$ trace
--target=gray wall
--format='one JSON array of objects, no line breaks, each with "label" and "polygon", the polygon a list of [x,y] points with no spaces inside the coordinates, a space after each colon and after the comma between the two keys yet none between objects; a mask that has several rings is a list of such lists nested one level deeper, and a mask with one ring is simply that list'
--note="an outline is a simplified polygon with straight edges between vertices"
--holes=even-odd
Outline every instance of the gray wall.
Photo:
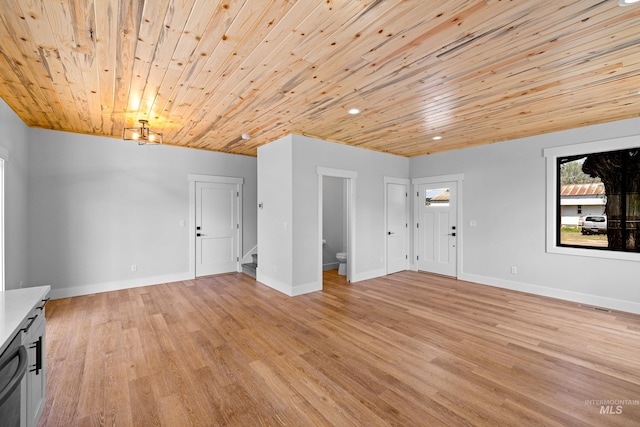
[{"label": "gray wall", "polygon": [[[28,188],[28,253],[29,265],[28,280],[30,285],[51,284],[53,297],[79,294],[190,278],[189,241],[191,227],[188,174],[244,177],[243,196],[243,232],[242,253],[251,250],[257,241],[256,226],[256,158],[168,146],[139,146],[131,141],[30,128],[28,136],[30,177]],[[131,265],[137,265],[137,271],[132,272]]]},{"label": "gray wall", "polygon": [[[546,209],[546,174],[544,148],[588,142],[638,134],[640,119],[623,121],[448,152],[414,158],[410,160],[412,178],[464,173],[463,218],[459,223],[463,245],[461,279],[614,308],[640,312],[640,262],[547,253],[545,243]],[[469,227],[470,220],[476,221],[477,227]],[[517,267],[517,274],[511,274],[511,266]]]},{"label": "gray wall", "polygon": [[28,203],[27,195],[29,164],[27,143],[29,130],[13,111],[0,98],[0,146],[7,150],[8,158],[5,165],[5,289],[17,289],[23,281],[24,286],[28,286],[27,275],[28,256],[27,249],[27,235],[29,230],[27,221]]}]

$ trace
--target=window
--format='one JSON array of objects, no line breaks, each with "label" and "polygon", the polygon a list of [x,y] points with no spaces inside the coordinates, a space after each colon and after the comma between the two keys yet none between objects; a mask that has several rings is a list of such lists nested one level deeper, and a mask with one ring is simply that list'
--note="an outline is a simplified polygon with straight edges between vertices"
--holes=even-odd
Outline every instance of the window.
[{"label": "window", "polygon": [[549,252],[576,254],[611,258],[640,260],[640,137],[628,137],[571,146],[546,149],[548,182],[547,191],[548,208],[547,217],[547,248]]},{"label": "window", "polygon": [[439,188],[437,189],[430,189],[426,190],[425,195],[425,206],[449,206],[450,194],[450,188]]},{"label": "window", "polygon": [[[563,201],[570,197],[578,197],[584,200],[593,200],[594,215],[586,216],[578,231],[562,226],[562,215],[558,214],[557,243],[563,245],[632,252],[640,252],[640,147],[621,150],[591,153],[584,155],[557,157],[557,181],[560,189],[557,193],[558,213]],[[562,189],[563,185],[572,185],[576,187],[575,196],[568,196]],[[601,212],[594,211],[602,208]]]}]

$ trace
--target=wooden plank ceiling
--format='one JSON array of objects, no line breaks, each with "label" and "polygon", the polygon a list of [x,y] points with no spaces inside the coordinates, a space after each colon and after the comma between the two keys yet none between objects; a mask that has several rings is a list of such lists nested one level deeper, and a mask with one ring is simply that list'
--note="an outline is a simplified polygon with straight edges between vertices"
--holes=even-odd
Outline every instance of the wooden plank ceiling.
[{"label": "wooden plank ceiling", "polygon": [[[153,130],[165,133],[165,143],[255,156],[258,147],[292,132],[405,156],[414,156],[639,116],[640,110],[640,4],[620,8],[615,0],[84,0],[1,0],[0,7],[0,95],[28,126],[121,138],[124,126],[138,126],[138,119],[148,119]],[[348,115],[350,107],[363,110],[359,115]],[[247,141],[240,137],[244,132],[253,136]]]}]

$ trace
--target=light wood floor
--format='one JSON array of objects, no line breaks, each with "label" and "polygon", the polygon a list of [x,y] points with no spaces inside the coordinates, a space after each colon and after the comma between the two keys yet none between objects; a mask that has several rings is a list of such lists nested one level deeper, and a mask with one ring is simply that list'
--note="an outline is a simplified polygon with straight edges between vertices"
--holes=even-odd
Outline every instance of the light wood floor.
[{"label": "light wood floor", "polygon": [[596,311],[571,303],[413,272],[404,272],[377,279],[347,285],[335,271],[326,273],[323,292],[289,298],[239,273],[52,301],[47,304],[48,396],[40,426],[108,425],[113,426],[249,426],[272,425],[303,426],[456,426],[460,425],[515,426],[637,426],[640,421],[640,315]]}]

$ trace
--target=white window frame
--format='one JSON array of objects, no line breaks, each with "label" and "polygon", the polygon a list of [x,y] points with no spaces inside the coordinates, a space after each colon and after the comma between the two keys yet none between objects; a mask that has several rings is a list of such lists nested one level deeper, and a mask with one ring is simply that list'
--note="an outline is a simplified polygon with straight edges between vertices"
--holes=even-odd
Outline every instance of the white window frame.
[{"label": "white window frame", "polygon": [[621,150],[640,147],[640,135],[631,136],[591,142],[543,149],[543,154],[546,159],[546,252],[551,253],[621,260],[640,261],[640,253],[616,251],[588,248],[580,248],[559,246],[556,241],[558,208],[557,203],[557,159],[561,157]]}]

